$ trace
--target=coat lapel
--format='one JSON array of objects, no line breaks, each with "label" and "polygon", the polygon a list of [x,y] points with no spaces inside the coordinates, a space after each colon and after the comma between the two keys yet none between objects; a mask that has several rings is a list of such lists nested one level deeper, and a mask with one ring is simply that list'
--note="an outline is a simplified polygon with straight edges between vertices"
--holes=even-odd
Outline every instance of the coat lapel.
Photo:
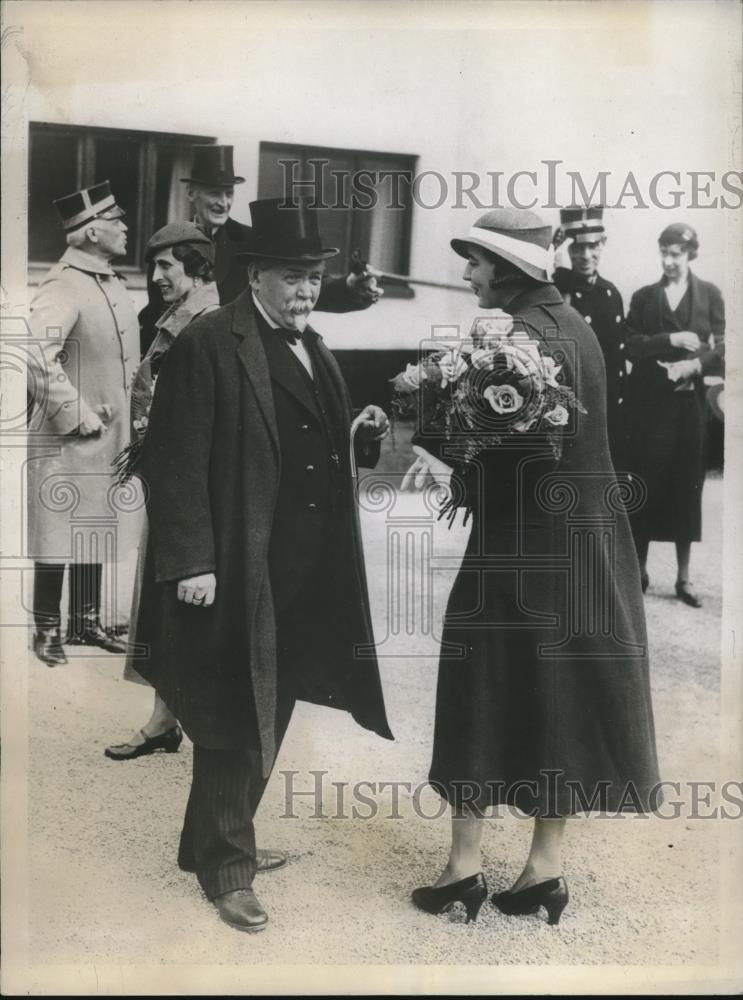
[{"label": "coat lapel", "polygon": [[232,332],[240,339],[237,349],[237,356],[252,387],[266,423],[277,460],[279,462],[279,440],[270,373],[265,351],[253,312],[251,294],[249,290],[240,295],[233,304]]},{"label": "coat lapel", "polygon": [[710,311],[709,295],[706,285],[691,271],[689,275],[690,313],[689,329],[701,335],[710,333],[709,317]]},{"label": "coat lapel", "polygon": [[271,378],[280,385],[311,413],[314,418],[318,419],[317,407],[308,382],[308,378],[300,368],[301,363],[292,355],[290,351],[282,341],[280,335],[268,330],[264,335],[259,331],[266,355]]}]

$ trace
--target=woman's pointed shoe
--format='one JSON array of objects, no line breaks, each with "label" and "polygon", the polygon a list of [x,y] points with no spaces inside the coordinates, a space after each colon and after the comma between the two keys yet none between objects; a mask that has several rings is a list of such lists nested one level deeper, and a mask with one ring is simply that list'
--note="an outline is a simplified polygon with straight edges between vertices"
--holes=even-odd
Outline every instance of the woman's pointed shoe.
[{"label": "woman's pointed shoe", "polygon": [[544,906],[548,914],[548,923],[554,925],[559,923],[560,917],[568,902],[569,896],[567,885],[563,877],[558,877],[537,884],[516,892],[509,891],[493,894],[492,899],[493,904],[503,913],[507,915],[524,915],[537,913],[540,907]]},{"label": "woman's pointed shoe", "polygon": [[453,883],[439,887],[423,887],[413,890],[411,898],[414,904],[419,908],[429,913],[436,914],[448,912],[456,902],[462,903],[465,907],[467,915],[467,923],[476,921],[480,909],[488,894],[487,886],[482,872]]},{"label": "woman's pointed shoe", "polygon": [[116,745],[107,747],[104,751],[105,756],[114,760],[130,760],[160,751],[167,753],[177,753],[183,737],[181,727],[177,724],[165,732],[150,738],[142,729],[143,743],[137,745],[127,744]]}]

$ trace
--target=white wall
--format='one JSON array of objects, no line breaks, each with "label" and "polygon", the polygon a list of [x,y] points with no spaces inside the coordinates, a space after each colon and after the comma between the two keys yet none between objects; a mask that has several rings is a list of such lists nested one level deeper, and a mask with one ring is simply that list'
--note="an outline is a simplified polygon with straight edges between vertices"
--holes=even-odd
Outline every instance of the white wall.
[{"label": "white wall", "polygon": [[[562,170],[577,170],[590,180],[601,169],[613,172],[609,188],[616,198],[626,173],[633,171],[643,187],[659,170],[708,170],[720,175],[740,166],[740,111],[735,95],[739,88],[740,6],[731,2],[503,3],[476,4],[378,3],[142,2],[138,0],[88,2],[6,4],[6,20],[23,21],[23,34],[15,38],[25,58],[28,86],[24,94],[26,119],[131,128],[208,133],[236,146],[236,164],[249,181],[238,189],[233,215],[247,219],[249,201],[256,196],[258,141],[282,141],[419,154],[419,171],[437,171],[451,181],[452,170],[498,171],[538,170],[546,199],[546,159],[563,160]],[[695,271],[721,285],[740,329],[738,262],[731,249],[740,245],[741,211],[634,209],[607,211],[608,242],[602,270],[626,295],[659,276],[656,239],[668,222],[685,220],[697,228],[702,247]],[[419,288],[413,301],[389,300],[353,319],[325,316],[316,324],[337,347],[360,341],[387,346],[415,343],[432,324],[465,323],[473,311],[472,299],[458,293]],[[456,283],[462,266],[447,244],[452,234],[469,227],[479,210],[446,206],[433,210],[415,208],[410,272],[421,277]],[[555,225],[559,214],[552,208],[541,213]],[[557,200],[569,201],[569,191],[561,185]]]}]

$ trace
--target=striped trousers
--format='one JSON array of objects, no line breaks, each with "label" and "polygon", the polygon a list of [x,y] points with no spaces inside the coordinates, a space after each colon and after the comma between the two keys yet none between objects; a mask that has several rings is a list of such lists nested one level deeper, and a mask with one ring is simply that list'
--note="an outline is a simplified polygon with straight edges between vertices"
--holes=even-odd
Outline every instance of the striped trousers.
[{"label": "striped trousers", "polygon": [[[180,840],[178,864],[182,870],[195,873],[206,896],[211,899],[225,892],[240,888],[250,888],[256,871],[256,840],[253,820],[268,781],[263,775],[259,751],[251,749],[216,750],[193,745],[193,778]],[[277,755],[288,726],[295,702],[294,697],[281,693],[277,704],[276,727],[276,749]]]}]

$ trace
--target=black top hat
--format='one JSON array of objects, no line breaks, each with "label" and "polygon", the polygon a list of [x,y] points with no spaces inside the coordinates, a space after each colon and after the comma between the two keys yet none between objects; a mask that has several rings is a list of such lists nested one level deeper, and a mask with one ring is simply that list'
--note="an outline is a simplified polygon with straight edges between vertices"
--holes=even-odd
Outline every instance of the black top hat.
[{"label": "black top hat", "polygon": [[227,145],[202,144],[192,146],[193,159],[190,177],[181,178],[181,181],[216,187],[230,187],[244,182],[244,177],[234,175],[233,164],[233,146]]},{"label": "black top hat", "polygon": [[561,225],[566,237],[571,238],[576,242],[590,242],[599,240],[605,233],[603,222],[603,206],[571,206],[560,211]]},{"label": "black top hat", "polygon": [[58,199],[54,200],[54,204],[62,220],[66,233],[78,229],[93,219],[102,216],[112,219],[118,218],[126,214],[124,210],[116,204],[115,198],[110,189],[110,184],[107,180]]},{"label": "black top hat", "polygon": [[323,247],[318,225],[318,212],[303,200],[291,202],[278,198],[258,200],[250,203],[252,226],[250,241],[237,251],[239,255],[287,261],[312,261],[329,259],[341,252],[336,248]]}]

